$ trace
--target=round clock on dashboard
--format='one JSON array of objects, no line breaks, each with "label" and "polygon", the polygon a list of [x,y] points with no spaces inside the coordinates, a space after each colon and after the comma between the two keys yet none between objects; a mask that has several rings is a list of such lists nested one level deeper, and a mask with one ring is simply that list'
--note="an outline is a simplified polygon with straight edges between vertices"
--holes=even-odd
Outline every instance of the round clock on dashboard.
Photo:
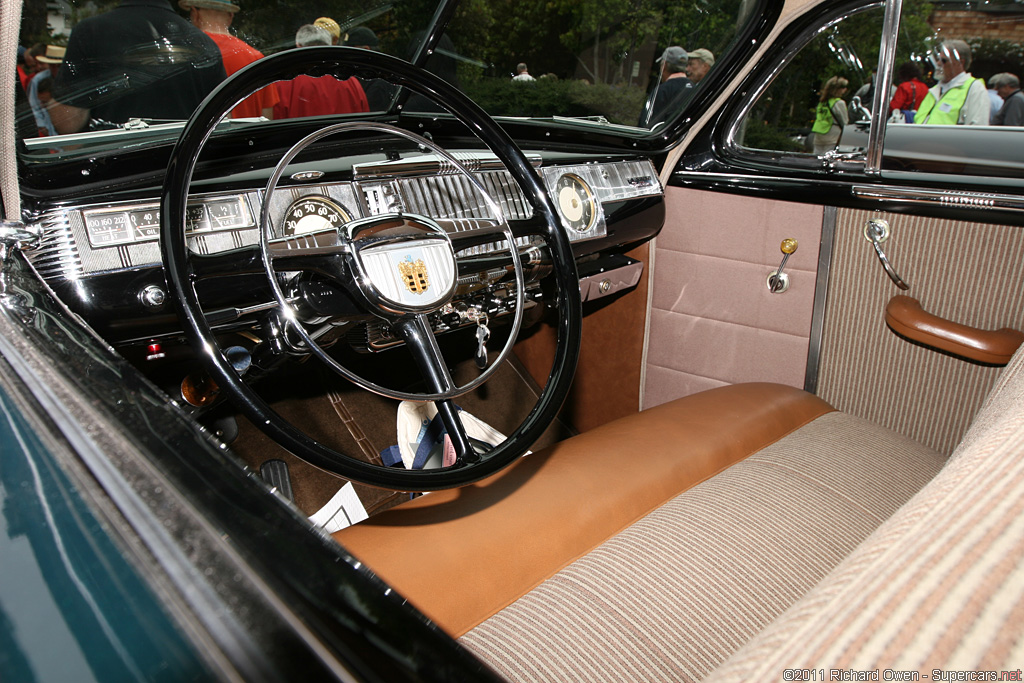
[{"label": "round clock on dashboard", "polygon": [[579,233],[584,233],[592,229],[596,223],[598,212],[597,202],[593,190],[580,176],[570,173],[566,173],[559,178],[556,184],[556,194],[557,204],[566,226]]}]

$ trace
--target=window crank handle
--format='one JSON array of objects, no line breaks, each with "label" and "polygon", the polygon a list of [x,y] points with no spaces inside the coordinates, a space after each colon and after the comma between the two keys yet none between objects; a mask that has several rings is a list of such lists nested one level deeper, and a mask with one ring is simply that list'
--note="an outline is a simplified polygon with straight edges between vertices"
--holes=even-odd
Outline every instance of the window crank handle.
[{"label": "window crank handle", "polygon": [[897,287],[902,290],[908,290],[909,286],[895,271],[881,247],[881,243],[886,241],[889,237],[891,232],[888,222],[883,219],[876,218],[868,221],[864,229],[864,236],[870,241],[885,272]]}]

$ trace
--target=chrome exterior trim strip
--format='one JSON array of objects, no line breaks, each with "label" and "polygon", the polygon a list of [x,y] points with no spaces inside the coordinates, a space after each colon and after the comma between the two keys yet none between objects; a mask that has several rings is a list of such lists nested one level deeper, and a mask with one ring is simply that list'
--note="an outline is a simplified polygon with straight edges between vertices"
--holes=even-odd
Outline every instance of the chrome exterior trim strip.
[{"label": "chrome exterior trim strip", "polygon": [[1019,212],[1024,212],[1024,197],[1004,194],[961,191],[915,189],[886,186],[855,186],[850,190],[855,197],[891,202],[934,205],[981,209],[995,209]]}]

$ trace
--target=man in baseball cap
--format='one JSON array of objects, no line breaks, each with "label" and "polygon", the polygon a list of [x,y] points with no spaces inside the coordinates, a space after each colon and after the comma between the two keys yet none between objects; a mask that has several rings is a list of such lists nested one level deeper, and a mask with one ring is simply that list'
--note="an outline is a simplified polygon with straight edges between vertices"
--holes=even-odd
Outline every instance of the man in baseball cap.
[{"label": "man in baseball cap", "polygon": [[693,84],[686,75],[689,55],[686,50],[679,46],[669,46],[657,61],[661,65],[660,80],[652,93],[653,101],[649,99],[641,125],[650,126],[666,120],[688,94],[692,91]]},{"label": "man in baseball cap", "polygon": [[686,73],[690,80],[695,84],[699,83],[706,75],[714,64],[715,59],[712,53],[708,49],[700,48],[689,52]]}]

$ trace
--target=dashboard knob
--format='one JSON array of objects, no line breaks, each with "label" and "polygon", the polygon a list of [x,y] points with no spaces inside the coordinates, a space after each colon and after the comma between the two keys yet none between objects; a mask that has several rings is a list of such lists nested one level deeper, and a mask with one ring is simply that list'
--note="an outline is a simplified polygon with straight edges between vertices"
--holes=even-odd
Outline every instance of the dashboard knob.
[{"label": "dashboard knob", "polygon": [[148,285],[139,292],[138,298],[146,307],[155,309],[160,308],[166,303],[166,294],[163,289],[155,285]]}]

